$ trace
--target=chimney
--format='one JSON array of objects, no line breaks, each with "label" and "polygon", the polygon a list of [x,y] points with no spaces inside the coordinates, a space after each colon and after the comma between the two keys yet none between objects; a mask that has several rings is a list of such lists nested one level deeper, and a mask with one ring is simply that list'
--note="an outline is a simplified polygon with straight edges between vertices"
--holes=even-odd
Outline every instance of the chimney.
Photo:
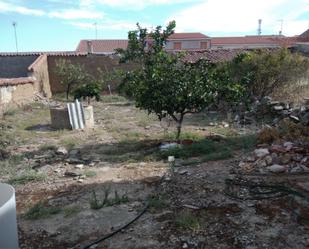
[{"label": "chimney", "polygon": [[87,53],[89,54],[93,54],[93,46],[92,41],[88,40],[87,43]]}]

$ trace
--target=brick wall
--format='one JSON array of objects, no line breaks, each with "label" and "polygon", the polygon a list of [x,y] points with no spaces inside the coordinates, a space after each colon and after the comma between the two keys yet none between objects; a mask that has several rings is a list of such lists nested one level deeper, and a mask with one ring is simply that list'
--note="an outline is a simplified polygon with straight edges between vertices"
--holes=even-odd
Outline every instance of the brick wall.
[{"label": "brick wall", "polygon": [[[65,91],[65,86],[60,83],[60,79],[56,73],[56,62],[61,59],[69,60],[73,64],[79,64],[83,66],[88,73],[95,76],[98,75],[98,67],[104,72],[111,72],[118,69],[127,70],[134,68],[134,65],[130,64],[119,64],[119,61],[117,57],[108,56],[104,55],[95,55],[89,54],[91,55],[67,56],[59,56],[48,55],[48,61],[49,81],[52,93],[60,93]],[[118,81],[109,82],[113,90],[116,88]],[[108,89],[103,89],[106,90]]]},{"label": "brick wall", "polygon": [[10,78],[27,77],[28,70],[26,69],[39,57],[36,55],[28,55],[8,56],[1,56],[0,54],[0,78]]}]

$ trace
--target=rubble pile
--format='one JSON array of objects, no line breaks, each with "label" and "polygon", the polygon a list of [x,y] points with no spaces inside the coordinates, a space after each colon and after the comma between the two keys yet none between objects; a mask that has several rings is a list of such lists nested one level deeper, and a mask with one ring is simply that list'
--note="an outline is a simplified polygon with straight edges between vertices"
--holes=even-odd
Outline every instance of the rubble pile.
[{"label": "rubble pile", "polygon": [[239,108],[238,113],[241,113],[235,117],[235,121],[242,123],[249,124],[260,119],[271,118],[273,125],[277,123],[281,120],[285,118],[289,118],[295,122],[299,122],[305,125],[309,125],[309,98],[304,98],[304,105],[295,105],[291,102],[285,102],[273,101],[272,98],[268,96],[259,101],[255,101],[252,106],[250,111],[243,111],[246,109],[241,110],[241,105]]},{"label": "rubble pile", "polygon": [[303,172],[309,173],[309,144],[304,142],[295,143],[289,142],[285,142],[282,144],[262,145],[257,149],[250,155],[245,158],[239,164],[238,170],[243,173],[243,172],[250,173],[252,172],[264,174],[272,174],[283,173],[290,174],[305,173]]}]

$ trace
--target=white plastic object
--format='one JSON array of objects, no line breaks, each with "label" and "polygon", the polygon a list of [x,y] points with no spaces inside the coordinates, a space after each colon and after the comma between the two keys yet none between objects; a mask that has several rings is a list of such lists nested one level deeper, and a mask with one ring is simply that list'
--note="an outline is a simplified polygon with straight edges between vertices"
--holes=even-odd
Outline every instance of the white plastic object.
[{"label": "white plastic object", "polygon": [[11,249],[19,249],[18,240],[16,213],[15,190],[11,185],[0,183],[0,248]]}]

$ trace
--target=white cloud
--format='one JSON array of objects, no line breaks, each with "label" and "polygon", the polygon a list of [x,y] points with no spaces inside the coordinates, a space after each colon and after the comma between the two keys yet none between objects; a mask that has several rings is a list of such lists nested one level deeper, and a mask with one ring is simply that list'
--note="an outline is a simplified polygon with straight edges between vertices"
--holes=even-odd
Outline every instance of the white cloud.
[{"label": "white cloud", "polygon": [[53,11],[48,14],[51,17],[59,18],[64,19],[102,19],[103,17],[103,13],[94,11],[77,9],[68,9],[64,10],[58,11]]},{"label": "white cloud", "polygon": [[278,33],[280,26],[278,20],[283,18],[283,33],[286,35],[293,35],[298,34],[308,28],[308,22],[304,21],[297,21],[296,18],[307,11],[309,7],[309,0],[257,0],[208,0],[201,3],[197,4],[192,7],[175,14],[171,16],[168,20],[176,20],[177,27],[177,31],[198,31],[206,33],[204,34],[217,32],[224,33],[235,33],[243,32],[255,34],[258,26],[258,19],[262,19],[262,33]]},{"label": "white cloud", "polygon": [[[127,31],[136,29],[136,24],[131,22],[123,21],[118,21],[106,20],[108,21],[104,21],[104,23],[97,23],[97,29],[100,30],[120,30]],[[86,22],[70,22],[68,23],[76,27],[84,29],[94,29],[94,23]]]},{"label": "white cloud", "polygon": [[28,15],[41,16],[45,15],[45,12],[41,10],[28,8],[26,7],[20,6],[13,4],[1,1],[0,2],[0,12],[4,13],[7,12],[13,12],[25,15]]},{"label": "white cloud", "polygon": [[175,4],[180,3],[190,2],[194,3],[201,2],[201,0],[80,0],[80,5],[83,6],[88,6],[86,7],[94,6],[97,4],[113,7],[121,8],[126,9],[142,9],[148,6],[157,5]]}]

